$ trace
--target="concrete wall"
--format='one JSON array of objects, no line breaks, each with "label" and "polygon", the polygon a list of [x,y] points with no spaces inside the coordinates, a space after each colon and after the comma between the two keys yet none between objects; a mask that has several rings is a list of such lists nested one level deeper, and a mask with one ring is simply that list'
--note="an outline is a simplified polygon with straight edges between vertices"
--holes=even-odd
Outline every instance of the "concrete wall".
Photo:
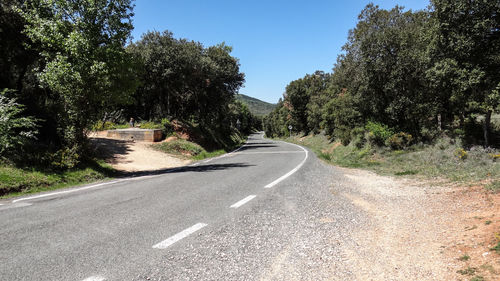
[{"label": "concrete wall", "polygon": [[127,140],[141,141],[148,142],[156,142],[162,140],[162,131],[159,129],[144,129],[132,128],[128,129],[107,130],[107,137],[116,139]]}]

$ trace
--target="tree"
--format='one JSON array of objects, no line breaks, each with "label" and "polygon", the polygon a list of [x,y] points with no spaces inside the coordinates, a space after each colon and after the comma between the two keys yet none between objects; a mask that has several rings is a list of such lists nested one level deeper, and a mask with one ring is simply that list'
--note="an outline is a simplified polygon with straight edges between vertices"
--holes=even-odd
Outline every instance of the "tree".
[{"label": "tree", "polygon": [[429,26],[429,16],[425,11],[417,12],[408,11],[404,12],[402,8],[397,6],[390,10],[382,10],[370,3],[360,14],[357,26],[350,33],[348,42],[344,48],[346,55],[345,59],[340,62],[344,64],[353,64],[357,67],[358,77],[363,75],[364,79],[358,79],[360,85],[347,86],[348,91],[359,98],[362,112],[366,119],[370,119],[416,135],[429,117],[429,93],[425,76],[429,63],[427,52],[427,47],[432,39],[432,34],[428,34]]},{"label": "tree", "polygon": [[7,97],[7,89],[4,89],[0,94],[0,156],[4,157],[19,151],[30,139],[34,139],[37,133],[36,128],[36,119],[30,117],[20,116],[24,109],[23,106],[16,102],[16,99]]},{"label": "tree", "polygon": [[244,82],[244,74],[239,71],[239,61],[230,55],[232,49],[223,43],[218,45],[205,48],[200,43],[183,39],[174,39],[171,32],[166,31],[162,33],[156,32],[149,32],[143,35],[141,40],[129,46],[127,50],[147,71],[142,71],[140,76],[141,85],[134,95],[136,102],[132,109],[144,119],[160,119],[166,116],[173,118],[195,121],[209,127],[225,126],[225,115],[228,111],[228,106],[233,100],[235,95]]},{"label": "tree", "polygon": [[66,146],[76,158],[83,148],[86,139],[85,131],[93,121],[97,120],[99,114],[107,108],[128,102],[131,94],[135,89],[136,85],[132,67],[124,48],[133,27],[131,21],[133,7],[130,0],[76,0],[72,1],[58,0],[34,0],[25,2],[19,11],[26,22],[25,33],[37,47],[43,60],[38,77],[42,86],[47,88],[55,95],[61,110],[56,113],[59,124],[58,128]]},{"label": "tree", "polygon": [[484,146],[490,145],[490,123],[492,113],[499,110],[500,98],[497,91],[500,84],[500,78],[498,74],[500,70],[500,5],[498,1],[482,0],[473,1],[467,0],[431,0],[432,15],[437,24],[438,37],[434,54],[435,58],[434,69],[445,69],[454,73],[451,79],[446,75],[434,75],[435,83],[441,85],[452,84],[457,86],[447,88],[440,88],[454,101],[460,101],[461,106],[461,114],[479,113],[485,116],[483,124],[484,140]]}]

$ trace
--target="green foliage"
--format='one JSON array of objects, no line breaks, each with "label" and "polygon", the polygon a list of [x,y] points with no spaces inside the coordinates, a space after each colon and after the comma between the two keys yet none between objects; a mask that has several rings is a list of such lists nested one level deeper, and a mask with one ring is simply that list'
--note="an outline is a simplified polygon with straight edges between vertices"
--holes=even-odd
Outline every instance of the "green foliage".
[{"label": "green foliage", "polygon": [[498,254],[500,254],[500,240],[494,247],[489,250],[492,250],[494,251]]},{"label": "green foliage", "polygon": [[64,148],[51,155],[52,160],[51,165],[53,167],[60,170],[70,169],[75,167],[79,162],[81,156],[79,155],[77,150],[73,147],[74,148]]},{"label": "green foliage", "polygon": [[470,256],[466,254],[462,256],[458,259],[461,261],[468,261],[470,258]]},{"label": "green foliage", "polygon": [[[315,133],[325,132],[330,138],[339,140],[345,145],[353,142],[359,149],[365,145],[365,141],[380,146],[389,146],[394,149],[403,149],[415,142],[429,143],[444,134],[462,138],[467,145],[482,144],[486,146],[499,144],[500,131],[492,120],[500,108],[500,79],[497,74],[500,69],[500,38],[499,21],[500,7],[495,1],[433,0],[429,10],[415,11],[406,11],[399,6],[386,10],[372,4],[367,5],[360,13],[356,27],[349,32],[348,41],[343,47],[344,53],[339,56],[331,74],[317,73],[290,82],[278,107],[264,121],[266,134],[270,136],[287,136],[286,126],[292,125],[295,130],[306,134],[311,131]],[[357,128],[364,127],[368,132],[365,137]]]},{"label": "green foliage", "polygon": [[25,32],[32,42],[32,46],[38,50],[43,61],[38,77],[41,86],[46,88],[56,95],[58,123],[57,127],[67,148],[82,151],[85,143],[85,129],[97,120],[100,113],[109,108],[118,104],[122,104],[130,101],[130,96],[136,86],[136,82],[129,58],[125,53],[124,46],[130,37],[132,9],[131,0],[94,1],[86,0],[69,1],[57,0],[42,0],[40,1],[27,1],[18,10],[26,22]]},{"label": "green foliage", "polygon": [[35,139],[35,135],[37,134],[36,126],[36,120],[31,117],[24,117],[20,115],[23,113],[24,107],[17,103],[15,99],[10,99],[5,96],[8,90],[3,90],[0,94],[0,157],[5,156],[12,156],[13,153],[20,153],[20,149],[28,143],[28,141]]},{"label": "green foliage", "polygon": [[412,142],[413,138],[414,137],[410,134],[404,132],[400,132],[393,135],[386,140],[386,144],[390,147],[395,150],[399,150],[408,148]]},{"label": "green foliage", "polygon": [[500,180],[495,180],[493,181],[486,186],[487,189],[492,191],[495,192],[499,192],[500,190]]},{"label": "green foliage", "polygon": [[385,144],[388,139],[394,134],[392,130],[386,125],[376,122],[368,121],[366,125],[365,124],[366,134],[367,141],[373,144],[381,146]]},{"label": "green foliage", "polygon": [[100,120],[97,121],[97,122],[93,124],[91,130],[94,131],[101,131],[115,129],[117,125],[110,121],[106,121],[104,122]]},{"label": "green foliage", "polygon": [[177,139],[169,142],[165,142],[158,144],[154,144],[152,147],[163,152],[171,154],[178,155],[195,156],[203,152],[205,150],[201,146],[195,143],[185,140],[181,139]]},{"label": "green foliage", "polygon": [[159,120],[166,117],[170,119],[190,120],[214,128],[224,126],[229,127],[225,114],[228,110],[228,106],[233,100],[235,94],[244,82],[244,74],[240,72],[238,60],[230,55],[231,48],[223,43],[215,46],[204,48],[201,43],[182,39],[175,39],[171,32],[166,31],[162,33],[156,32],[145,33],[139,41],[128,46],[127,51],[137,62],[140,67],[139,75],[142,84],[134,94],[135,103],[130,110],[143,120]]},{"label": "green foliage", "polygon": [[468,275],[472,276],[473,275],[477,272],[477,268],[473,267],[467,267],[466,269],[458,270],[457,273],[464,275]]},{"label": "green foliage", "polygon": [[116,175],[115,171],[107,165],[100,162],[89,162],[76,168],[62,171],[58,170],[35,168],[29,168],[21,169],[10,165],[0,164],[0,198],[12,196],[17,196],[30,193],[56,189],[74,185],[87,183],[112,177]]},{"label": "green foliage", "polygon": [[309,147],[321,158],[333,164],[346,167],[365,168],[386,175],[426,177],[433,179],[439,178],[451,182],[456,182],[468,184],[484,184],[486,178],[491,184],[485,184],[485,188],[499,191],[500,173],[500,162],[495,160],[491,157],[500,151],[489,148],[487,149],[480,146],[474,146],[467,150],[468,158],[460,161],[455,154],[455,151],[461,148],[459,143],[453,140],[443,138],[434,145],[413,145],[404,150],[392,150],[385,147],[372,147],[368,144],[359,147],[352,143],[346,146],[330,141],[327,136],[319,134],[302,137],[297,136],[286,140]]}]

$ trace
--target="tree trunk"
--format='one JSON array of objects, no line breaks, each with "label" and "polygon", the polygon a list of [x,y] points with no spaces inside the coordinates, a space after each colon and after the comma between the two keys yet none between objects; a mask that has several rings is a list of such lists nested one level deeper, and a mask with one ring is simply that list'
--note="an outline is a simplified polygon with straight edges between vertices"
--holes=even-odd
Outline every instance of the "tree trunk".
[{"label": "tree trunk", "polygon": [[441,132],[442,130],[442,125],[441,116],[440,112],[437,116],[438,127],[438,131]]},{"label": "tree trunk", "polygon": [[484,144],[485,148],[489,146],[489,141],[490,127],[492,111],[490,110],[488,111],[487,111],[483,125]]}]

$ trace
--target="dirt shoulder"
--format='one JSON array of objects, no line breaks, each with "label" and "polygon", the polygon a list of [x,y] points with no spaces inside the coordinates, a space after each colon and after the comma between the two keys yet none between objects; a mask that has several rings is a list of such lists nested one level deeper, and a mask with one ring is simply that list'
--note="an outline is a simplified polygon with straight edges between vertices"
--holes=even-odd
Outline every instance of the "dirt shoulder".
[{"label": "dirt shoulder", "polygon": [[413,180],[387,177],[363,170],[340,168],[353,184],[341,195],[347,198],[355,205],[364,210],[371,219],[372,224],[366,227],[363,232],[352,234],[358,245],[363,245],[362,250],[343,249],[346,255],[352,257],[355,264],[357,280],[470,280],[475,277],[479,280],[500,280],[500,255],[491,249],[498,242],[500,230],[500,194],[489,193],[480,187],[435,186]]},{"label": "dirt shoulder", "polygon": [[150,171],[158,170],[182,166],[189,164],[191,160],[180,159],[174,156],[153,149],[150,142],[133,142],[113,139],[100,136],[98,137],[91,137],[90,139],[98,153],[104,158],[107,163],[117,170],[127,172]]}]

